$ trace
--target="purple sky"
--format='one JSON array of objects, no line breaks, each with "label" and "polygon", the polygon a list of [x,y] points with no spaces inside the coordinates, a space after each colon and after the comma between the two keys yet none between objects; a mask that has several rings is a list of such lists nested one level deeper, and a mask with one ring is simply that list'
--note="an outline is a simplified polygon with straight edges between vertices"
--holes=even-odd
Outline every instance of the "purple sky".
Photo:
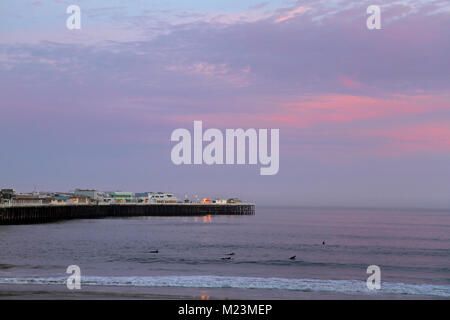
[{"label": "purple sky", "polygon": [[[13,187],[20,191],[43,190],[67,191],[77,187],[132,191],[172,191],[178,195],[235,196],[261,204],[448,207],[450,195],[450,4],[446,1],[270,1],[146,1],[8,1],[0,3],[0,132],[2,139],[0,155],[0,187]],[[193,120],[202,120],[204,128],[280,128],[280,170],[276,176],[259,176],[259,166],[174,166],[170,159],[170,133],[178,127],[192,130]],[[66,27],[66,9],[69,4],[78,4],[82,12],[82,29],[69,31]],[[366,29],[366,7],[372,4],[381,4],[382,30]]]}]

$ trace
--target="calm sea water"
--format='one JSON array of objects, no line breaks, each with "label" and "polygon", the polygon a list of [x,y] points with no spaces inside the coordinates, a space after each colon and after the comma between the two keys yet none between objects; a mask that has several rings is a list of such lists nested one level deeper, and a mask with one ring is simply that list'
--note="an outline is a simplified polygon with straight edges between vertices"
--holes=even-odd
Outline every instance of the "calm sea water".
[{"label": "calm sea water", "polygon": [[[297,298],[301,292],[335,293],[336,298],[346,294],[367,295],[429,296],[450,299],[450,211],[426,210],[321,209],[317,208],[267,208],[257,207],[255,216],[183,217],[151,217],[78,220],[38,225],[0,226],[0,284],[63,284],[67,276],[65,272],[68,265],[80,265],[83,285],[114,286],[119,293],[122,287],[158,287],[244,290],[251,297],[252,290],[257,290],[261,298]],[[369,265],[378,265],[381,269],[382,289],[375,293],[368,290],[365,284],[367,277],[366,270]],[[295,255],[296,261],[288,259]],[[155,249],[160,253],[151,253]]]}]

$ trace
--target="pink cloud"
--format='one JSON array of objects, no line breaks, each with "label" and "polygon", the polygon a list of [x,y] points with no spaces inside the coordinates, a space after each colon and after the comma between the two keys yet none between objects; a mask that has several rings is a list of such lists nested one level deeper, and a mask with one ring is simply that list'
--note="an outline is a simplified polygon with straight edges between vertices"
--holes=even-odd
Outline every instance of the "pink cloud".
[{"label": "pink cloud", "polygon": [[190,122],[194,120],[203,120],[210,126],[224,127],[230,126],[269,128],[314,128],[329,125],[342,125],[342,128],[347,128],[351,124],[357,124],[369,121],[375,121],[382,123],[387,120],[400,123],[411,116],[430,114],[440,110],[448,110],[450,97],[446,95],[427,95],[423,94],[414,96],[396,95],[386,98],[349,95],[324,95],[298,98],[296,102],[289,102],[281,104],[273,103],[263,110],[253,109],[243,110],[239,114],[213,111],[209,112],[198,112],[170,117],[171,121],[182,122]]},{"label": "pink cloud", "polygon": [[398,95],[394,95],[388,98],[378,98],[362,96],[348,95],[324,95],[322,96],[315,96],[308,98],[303,97],[297,102],[291,102],[283,104],[282,108],[272,114],[266,115],[261,115],[261,117],[293,127],[310,127],[323,124],[337,124],[350,123],[363,120],[383,119],[400,116],[407,116],[417,114],[424,114],[438,110],[443,110],[448,109],[450,99],[447,95],[440,96],[420,95],[414,96]]},{"label": "pink cloud", "polygon": [[[291,153],[300,153],[307,156],[327,158],[330,154],[345,159],[370,156],[390,157],[405,156],[430,152],[439,153],[450,151],[450,122],[438,120],[424,122],[422,115],[431,114],[449,109],[450,97],[443,95],[427,95],[423,94],[415,96],[397,95],[387,98],[345,95],[329,95],[304,98],[297,102],[290,102],[274,108],[274,112],[244,112],[236,114],[208,112],[194,113],[185,115],[167,116],[164,120],[168,123],[178,123],[181,127],[191,124],[195,120],[202,120],[205,128],[280,128],[284,134],[285,151]],[[296,146],[300,143],[304,146],[299,150]],[[299,141],[315,141],[311,144]]]},{"label": "pink cloud", "polygon": [[343,76],[339,76],[338,80],[341,84],[350,89],[354,89],[355,90],[360,89],[364,86],[361,83],[356,80],[353,79],[353,77],[350,77],[342,75]]},{"label": "pink cloud", "polygon": [[279,23],[291,19],[308,10],[308,8],[304,7],[299,7],[290,11],[285,15],[279,18],[274,21],[275,23]]},{"label": "pink cloud", "polygon": [[402,125],[392,128],[375,131],[370,131],[365,134],[380,136],[388,139],[386,142],[379,147],[378,153],[384,155],[402,155],[415,153],[432,152],[450,152],[450,121],[437,121],[430,123],[424,123],[405,126],[407,125]]}]

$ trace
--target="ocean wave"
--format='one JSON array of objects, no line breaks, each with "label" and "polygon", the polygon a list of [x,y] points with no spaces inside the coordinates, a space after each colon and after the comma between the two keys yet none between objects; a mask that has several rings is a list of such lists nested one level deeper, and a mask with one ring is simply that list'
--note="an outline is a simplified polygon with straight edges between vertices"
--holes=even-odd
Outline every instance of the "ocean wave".
[{"label": "ocean wave", "polygon": [[[270,290],[285,290],[309,292],[330,292],[348,294],[366,294],[371,295],[375,294],[392,295],[416,295],[423,296],[450,297],[450,285],[414,284],[383,282],[380,290],[369,290],[364,281],[356,280],[338,280],[304,279],[274,278],[221,276],[211,276],[164,276],[142,277],[112,277],[84,276],[81,280],[82,285],[95,286],[162,287],[207,288],[263,289]],[[51,277],[47,278],[0,278],[0,284],[34,284],[61,285],[65,284],[67,278],[63,277]]]}]

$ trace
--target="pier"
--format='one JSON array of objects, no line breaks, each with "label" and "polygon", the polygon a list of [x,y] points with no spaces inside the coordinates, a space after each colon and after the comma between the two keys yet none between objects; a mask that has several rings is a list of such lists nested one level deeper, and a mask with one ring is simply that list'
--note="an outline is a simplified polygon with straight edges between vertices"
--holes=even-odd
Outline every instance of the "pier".
[{"label": "pier", "polygon": [[158,204],[139,204],[133,203],[131,204],[84,204],[70,205],[66,204],[62,205],[24,205],[0,206],[0,225],[31,224],[46,223],[64,220],[79,219],[94,219],[112,217],[164,216],[180,216],[235,215],[255,215],[255,205],[250,203],[218,204],[184,203]]}]

